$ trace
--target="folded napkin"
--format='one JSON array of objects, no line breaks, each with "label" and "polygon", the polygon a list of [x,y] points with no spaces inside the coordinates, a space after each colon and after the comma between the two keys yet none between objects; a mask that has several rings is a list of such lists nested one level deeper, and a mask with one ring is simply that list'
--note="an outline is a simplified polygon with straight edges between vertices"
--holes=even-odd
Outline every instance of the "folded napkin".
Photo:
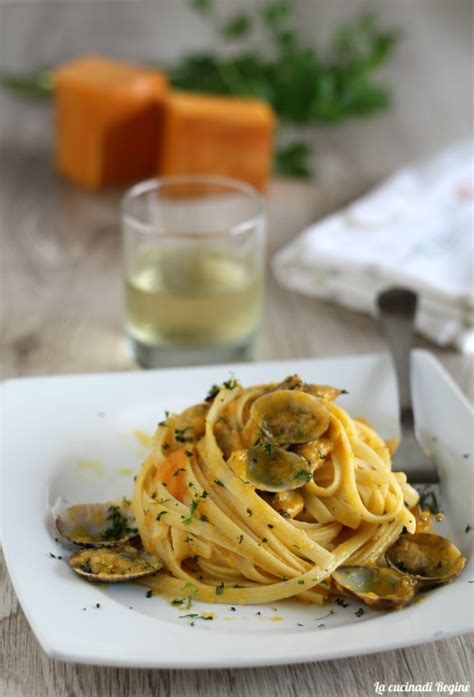
[{"label": "folded napkin", "polygon": [[430,160],[401,170],[359,201],[313,225],[275,255],[272,261],[273,272],[280,283],[292,290],[331,301],[359,311],[375,314],[375,299],[379,291],[393,285],[406,286],[419,293],[418,331],[441,345],[453,344],[464,353],[474,352],[473,234],[474,210],[474,142],[470,141],[456,144]]}]

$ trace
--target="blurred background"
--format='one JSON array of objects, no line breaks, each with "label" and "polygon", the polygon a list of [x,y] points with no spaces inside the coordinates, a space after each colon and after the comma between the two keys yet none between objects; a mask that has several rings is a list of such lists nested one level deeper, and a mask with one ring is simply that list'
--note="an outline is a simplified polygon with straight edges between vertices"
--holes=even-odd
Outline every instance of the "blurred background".
[{"label": "blurred background", "polygon": [[[2,238],[3,375],[128,368],[131,364],[120,340],[123,318],[118,229],[118,205],[121,191],[86,192],[56,176],[51,156],[54,125],[51,101],[25,98],[16,90],[0,90],[0,231]],[[312,46],[327,47],[338,25],[353,21],[363,10],[373,9],[380,30],[394,31],[399,37],[375,78],[386,87],[388,98],[385,108],[329,122],[286,123],[279,129],[278,143],[302,142],[308,151],[303,180],[297,163],[289,163],[269,185],[269,249],[271,253],[295,237],[307,225],[355,199],[398,168],[472,133],[473,119],[472,78],[473,42],[473,5],[471,0],[380,0],[370,3],[354,0],[293,0],[294,24]],[[184,0],[37,2],[5,2],[0,7],[0,74],[28,75],[89,53],[167,68],[180,64],[184,56],[201,52],[224,57],[246,50],[273,51],[267,32],[260,25],[248,36],[239,36],[239,27],[226,37],[215,32],[216,20]],[[260,358],[349,353],[379,348],[381,340],[368,318],[281,290],[271,279],[264,318],[265,328]],[[219,0],[215,5],[219,22],[257,11],[267,3],[238,0]],[[311,316],[319,332],[287,336],[280,308],[285,304],[285,315],[306,326]]]}]

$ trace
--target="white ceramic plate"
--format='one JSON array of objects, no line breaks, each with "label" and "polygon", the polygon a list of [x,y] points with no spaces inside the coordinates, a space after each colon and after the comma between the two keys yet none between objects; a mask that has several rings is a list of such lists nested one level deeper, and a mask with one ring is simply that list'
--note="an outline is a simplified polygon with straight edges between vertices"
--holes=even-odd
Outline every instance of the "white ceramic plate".
[{"label": "white ceramic plate", "polygon": [[[43,649],[54,658],[76,662],[131,667],[171,668],[251,666],[300,662],[369,653],[429,641],[468,631],[473,627],[471,533],[465,533],[466,526],[473,523],[470,497],[472,493],[471,412],[468,403],[438,363],[426,351],[413,354],[413,390],[419,431],[424,443],[435,455],[443,479],[442,502],[447,514],[447,533],[470,559],[464,571],[453,583],[435,590],[422,602],[398,612],[382,614],[366,610],[358,617],[359,602],[322,608],[286,601],[269,606],[209,606],[198,602],[188,612],[177,609],[161,597],[146,598],[145,589],[134,585],[101,587],[81,581],[58,556],[63,553],[52,526],[54,509],[75,502],[103,500],[131,492],[133,476],[145,452],[133,432],[138,429],[151,434],[165,409],[178,410],[202,398],[212,384],[227,378],[231,368],[243,384],[279,379],[297,371],[308,381],[332,383],[350,391],[340,402],[354,414],[368,418],[386,438],[397,434],[396,388],[388,357],[374,355],[322,360],[305,360],[134,373],[11,380],[4,384],[2,508],[3,546],[9,572],[21,605]],[[215,611],[215,620],[205,622],[181,616],[206,610]]]}]

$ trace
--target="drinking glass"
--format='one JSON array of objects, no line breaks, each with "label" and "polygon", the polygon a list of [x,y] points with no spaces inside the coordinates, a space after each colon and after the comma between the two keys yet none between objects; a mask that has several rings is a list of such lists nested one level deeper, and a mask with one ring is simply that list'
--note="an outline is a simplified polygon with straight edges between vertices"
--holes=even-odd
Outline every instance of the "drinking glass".
[{"label": "drinking glass", "polygon": [[239,181],[216,176],[180,176],[146,181],[135,186],[124,196],[122,207],[122,225],[126,312],[126,328],[133,356],[140,366],[148,368],[166,366],[205,364],[249,359],[253,353],[262,307],[266,213],[263,199],[252,187]]}]

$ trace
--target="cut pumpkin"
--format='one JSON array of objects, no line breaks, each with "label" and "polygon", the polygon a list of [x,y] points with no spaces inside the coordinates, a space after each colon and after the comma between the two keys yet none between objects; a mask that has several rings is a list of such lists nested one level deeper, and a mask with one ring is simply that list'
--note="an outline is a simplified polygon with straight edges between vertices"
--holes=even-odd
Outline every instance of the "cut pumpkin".
[{"label": "cut pumpkin", "polygon": [[205,174],[225,176],[245,181],[263,192],[266,188],[272,165],[272,146],[275,117],[270,107],[261,100],[196,94],[188,92],[173,91],[168,94],[164,106],[163,140],[158,157],[158,174],[162,176],[184,174]]},{"label": "cut pumpkin", "polygon": [[162,106],[167,87],[166,77],[158,71],[149,70],[96,56],[92,56],[73,61],[58,68],[54,74],[56,117],[56,166],[61,173],[78,184],[91,189],[125,184],[145,178],[154,173],[157,152],[159,147]]}]

